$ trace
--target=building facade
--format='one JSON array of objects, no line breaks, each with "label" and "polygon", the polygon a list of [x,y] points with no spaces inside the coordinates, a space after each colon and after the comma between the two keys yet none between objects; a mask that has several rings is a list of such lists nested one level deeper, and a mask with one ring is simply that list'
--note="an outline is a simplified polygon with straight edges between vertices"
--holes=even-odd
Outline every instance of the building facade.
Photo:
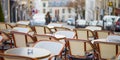
[{"label": "building facade", "polygon": [[[35,7],[35,9],[37,9],[39,13],[47,14],[45,13],[50,12],[50,14],[53,20],[56,19],[58,21],[66,21],[68,17],[69,18],[74,18],[75,16],[75,12],[73,8],[68,8],[66,5],[68,1],[71,1],[69,0],[65,0],[64,2],[60,0],[51,0],[53,1],[45,0],[35,0],[33,4]],[[40,4],[37,3],[41,2],[40,3]],[[36,6],[36,4],[37,4],[37,5]]]},{"label": "building facade", "polygon": [[[1,0],[1,3],[3,8],[5,20],[5,22],[15,22],[21,20],[27,20],[32,19],[32,12],[33,6],[38,12],[39,13],[45,14],[49,11],[51,16],[53,20],[57,18],[55,17],[57,17],[59,21],[65,21],[69,18],[75,18],[76,15],[75,10],[74,8],[69,8],[65,5],[71,0],[60,1],[62,0],[49,0],[51,1],[47,0]],[[95,5],[93,5],[92,10],[94,10],[90,13],[93,15],[90,15],[86,14],[86,17],[93,16],[93,18],[89,20],[102,20],[103,16],[106,15],[115,15],[120,16],[120,0],[95,0]],[[23,9],[26,13],[24,14],[28,14],[26,15],[23,14],[23,15],[22,16],[21,12],[23,13],[24,13],[23,11]],[[87,20],[90,18],[86,19]],[[21,11],[19,10],[21,9]]]},{"label": "building facade", "polygon": [[3,10],[5,22],[10,22],[10,6],[9,8],[10,4],[9,0],[1,0],[1,3]]},{"label": "building facade", "polygon": [[102,19],[104,15],[117,15],[118,16],[119,15],[120,17],[120,0],[96,0],[96,6],[95,4],[96,8],[95,6],[96,12],[96,20],[102,20]]},{"label": "building facade", "polygon": [[30,9],[31,3],[32,0],[1,0],[3,10],[4,14],[5,22],[15,22],[21,20],[25,20],[30,19],[28,15],[29,15],[29,11],[32,9]]}]

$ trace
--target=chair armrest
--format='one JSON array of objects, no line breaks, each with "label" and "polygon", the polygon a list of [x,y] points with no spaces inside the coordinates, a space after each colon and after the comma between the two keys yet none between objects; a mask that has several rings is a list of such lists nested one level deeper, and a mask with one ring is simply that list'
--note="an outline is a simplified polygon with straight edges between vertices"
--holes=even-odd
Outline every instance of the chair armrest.
[{"label": "chair armrest", "polygon": [[28,32],[28,34],[32,36],[36,33],[34,31],[32,31]]}]

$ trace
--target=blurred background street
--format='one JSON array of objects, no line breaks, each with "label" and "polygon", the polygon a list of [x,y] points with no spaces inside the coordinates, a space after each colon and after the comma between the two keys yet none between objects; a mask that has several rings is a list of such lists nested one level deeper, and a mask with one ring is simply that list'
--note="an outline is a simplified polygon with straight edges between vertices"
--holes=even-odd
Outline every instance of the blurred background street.
[{"label": "blurred background street", "polygon": [[0,16],[1,22],[11,23],[15,23],[19,21],[23,21],[24,20],[32,22],[31,24],[34,25],[45,25],[46,21],[45,20],[45,15],[48,13],[46,12],[50,12],[51,20],[51,22],[57,23],[56,22],[66,23],[65,26],[70,26],[72,28],[83,28],[87,26],[100,26],[105,30],[120,31],[120,0],[64,0],[64,2],[60,0],[0,0],[1,4],[0,3],[1,7],[0,12],[1,10]]}]

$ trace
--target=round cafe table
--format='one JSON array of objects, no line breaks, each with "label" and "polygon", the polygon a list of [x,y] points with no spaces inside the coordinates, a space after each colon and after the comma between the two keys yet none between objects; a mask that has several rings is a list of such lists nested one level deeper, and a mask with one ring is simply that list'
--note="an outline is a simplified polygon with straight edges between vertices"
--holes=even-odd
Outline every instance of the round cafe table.
[{"label": "round cafe table", "polygon": [[59,35],[62,35],[64,36],[62,37],[70,38],[74,38],[75,36],[75,32],[71,31],[58,31],[54,33],[54,35],[58,35],[58,36],[55,37],[59,37]]},{"label": "round cafe table", "polygon": [[24,56],[34,58],[44,58],[50,56],[51,52],[45,49],[40,48],[28,47],[23,47],[21,48],[15,48],[9,49],[4,52],[6,54],[13,54],[11,55],[15,54],[13,55]]}]

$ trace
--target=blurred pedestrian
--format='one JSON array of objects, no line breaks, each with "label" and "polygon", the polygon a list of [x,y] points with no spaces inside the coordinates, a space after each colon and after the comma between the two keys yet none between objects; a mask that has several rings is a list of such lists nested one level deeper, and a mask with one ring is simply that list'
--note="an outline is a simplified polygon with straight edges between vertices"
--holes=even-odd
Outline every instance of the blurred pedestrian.
[{"label": "blurred pedestrian", "polygon": [[45,17],[46,23],[47,26],[51,21],[51,17],[49,12],[48,11]]}]

